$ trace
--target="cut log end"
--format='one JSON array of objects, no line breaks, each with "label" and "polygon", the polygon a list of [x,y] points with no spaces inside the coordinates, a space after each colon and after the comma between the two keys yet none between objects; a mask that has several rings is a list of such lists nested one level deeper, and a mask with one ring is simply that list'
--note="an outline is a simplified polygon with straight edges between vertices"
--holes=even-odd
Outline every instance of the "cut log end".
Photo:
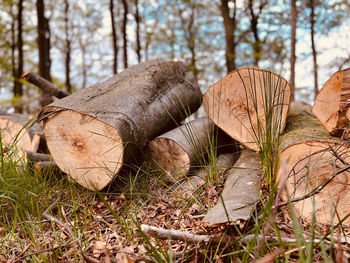
[{"label": "cut log end", "polygon": [[[290,100],[290,88],[286,80],[278,75],[266,70],[254,68],[243,68],[232,72],[217,83],[211,86],[204,96],[203,105],[207,114],[213,121],[218,126],[233,138],[239,141],[249,148],[257,151],[259,150],[258,131],[263,127],[258,127],[258,122],[265,128],[265,115],[266,107],[273,109],[275,118],[281,119],[281,124],[280,131],[282,131],[286,121]],[[271,105],[266,105],[267,100]],[[273,95],[274,101],[270,99]]]},{"label": "cut log end", "polygon": [[28,127],[29,118],[21,115],[13,114],[8,115],[0,116],[0,130],[2,138],[2,142],[7,146],[14,147],[22,151],[36,152],[38,149],[40,141],[41,132],[37,131],[33,128]]},{"label": "cut log end", "polygon": [[334,136],[342,137],[346,139],[350,138],[350,134],[349,121],[347,117],[347,110],[349,109],[350,91],[350,67],[349,69],[341,70],[333,74],[327,81],[324,85],[322,89],[318,94],[315,100],[314,105],[312,109],[313,114],[317,117],[324,126],[328,132],[329,132]]},{"label": "cut log end", "polygon": [[[299,198],[306,195],[319,186],[338,170],[344,167],[346,163],[350,163],[350,149],[344,146],[314,141],[315,142],[301,143],[287,147],[280,155],[280,163],[285,163],[286,167],[279,170],[277,179],[281,187],[286,178],[285,189],[286,189],[282,197],[285,200]],[[349,213],[350,209],[350,193],[349,189],[350,177],[350,172],[345,171],[338,175],[317,194],[304,200],[294,203],[294,208],[298,215],[310,223],[315,212],[318,223],[337,223]],[[350,218],[346,218],[343,224],[350,225]],[[284,171],[290,171],[288,175]]]},{"label": "cut log end", "polygon": [[174,141],[168,138],[156,138],[155,140],[151,141],[148,147],[149,153],[152,158],[152,162],[157,169],[162,169],[165,173],[172,176],[175,180],[183,175],[188,173],[190,169],[190,158],[186,151],[182,148]]},{"label": "cut log end", "polygon": [[42,124],[43,130],[47,140],[47,144],[54,159],[59,168],[69,175],[77,182],[81,185],[91,190],[101,190],[112,180],[114,176],[120,169],[122,165],[124,152],[124,148],[121,137],[118,132],[117,129],[97,119],[79,112],[64,110],[50,115]]}]

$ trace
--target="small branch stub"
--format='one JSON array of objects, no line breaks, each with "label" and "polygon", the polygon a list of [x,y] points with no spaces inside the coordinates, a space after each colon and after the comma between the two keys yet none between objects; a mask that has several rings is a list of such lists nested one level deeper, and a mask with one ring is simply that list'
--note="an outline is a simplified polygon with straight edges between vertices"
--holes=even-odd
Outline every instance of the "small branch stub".
[{"label": "small branch stub", "polygon": [[41,89],[44,93],[49,94],[56,97],[60,99],[68,96],[70,93],[60,89],[52,83],[38,75],[30,71],[26,71],[21,77],[22,78]]}]

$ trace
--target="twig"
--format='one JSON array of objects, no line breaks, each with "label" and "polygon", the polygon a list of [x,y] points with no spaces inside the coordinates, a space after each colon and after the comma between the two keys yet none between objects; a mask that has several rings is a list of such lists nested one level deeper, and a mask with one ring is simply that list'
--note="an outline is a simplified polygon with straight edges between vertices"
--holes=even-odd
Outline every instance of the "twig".
[{"label": "twig", "polygon": [[9,261],[9,263],[13,263],[22,262],[25,258],[39,255],[43,253],[52,251],[58,249],[66,247],[72,243],[71,241],[70,243],[63,245],[50,248],[45,249],[29,254],[19,257],[12,261]]},{"label": "twig", "polygon": [[48,81],[40,76],[30,71],[26,71],[26,72],[22,74],[21,78],[22,78],[40,88],[44,93],[49,94],[56,97],[60,99],[70,95],[69,93],[65,91],[60,89],[52,83]]},{"label": "twig", "polygon": [[257,260],[256,263],[268,263],[273,262],[278,258],[285,252],[285,249],[281,248],[278,248],[276,249],[270,253],[269,253],[263,257]]},{"label": "twig", "polygon": [[[296,243],[297,241],[297,239],[291,238],[287,238],[281,237],[280,240],[276,237],[270,236],[266,236],[258,235],[257,237],[254,235],[256,234],[251,234],[241,237],[236,237],[236,239],[241,241],[242,243],[247,244],[251,242],[255,237],[260,241],[261,242],[272,242],[277,243],[281,241],[281,242],[286,243]],[[307,243],[319,243],[322,241],[326,241],[324,240],[318,239],[308,240],[308,239],[304,241]]]},{"label": "twig", "polygon": [[64,227],[65,224],[62,221],[55,217],[49,214],[49,211],[53,209],[52,208],[56,206],[59,201],[60,201],[62,197],[62,193],[60,192],[58,195],[57,199],[45,210],[42,214],[43,217],[60,225]]},{"label": "twig", "polygon": [[42,213],[43,217],[52,221],[63,227],[65,229],[72,240],[72,243],[78,255],[81,262],[84,262],[85,259],[87,261],[91,258],[85,258],[85,257],[78,247],[79,244],[76,238],[72,229],[69,225],[69,223],[67,219],[66,214],[62,206],[61,208],[61,212],[63,217],[66,222],[67,223],[65,223],[59,219],[53,216],[48,213],[55,205],[56,207],[57,202],[61,199],[62,193],[59,193],[59,195],[57,199]]}]

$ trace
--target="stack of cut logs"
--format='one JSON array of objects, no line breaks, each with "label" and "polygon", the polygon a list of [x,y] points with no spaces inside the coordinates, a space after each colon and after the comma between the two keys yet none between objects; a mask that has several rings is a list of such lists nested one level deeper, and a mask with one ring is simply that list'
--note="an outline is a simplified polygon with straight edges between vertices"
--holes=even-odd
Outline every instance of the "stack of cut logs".
[{"label": "stack of cut logs", "polygon": [[[186,177],[193,188],[209,173],[205,163],[213,160],[207,157],[214,152],[220,154],[216,164],[222,167],[236,167],[229,170],[221,201],[204,219],[214,224],[248,218],[252,206],[259,198],[256,191],[260,185],[261,166],[258,153],[264,145],[262,135],[273,129],[273,133],[282,133],[278,153],[277,182],[282,189],[282,201],[291,200],[297,213],[307,221],[311,221],[314,213],[320,223],[340,222],[350,211],[349,170],[350,156],[346,139],[350,137],[349,127],[350,113],[350,69],[339,71],[328,80],[318,95],[311,112],[311,106],[297,102],[290,106],[290,87],[287,81],[278,75],[268,71],[255,68],[245,68],[232,72],[208,89],[203,97],[192,73],[188,72],[184,63],[153,60],[133,66],[105,81],[81,90],[71,95],[60,92],[50,83],[45,82],[30,72],[24,73],[24,78],[60,99],[43,108],[38,118],[53,160],[59,168],[81,185],[92,190],[101,190],[111,182],[122,168],[137,163],[145,158],[151,161],[153,166],[173,180]],[[4,143],[11,144],[21,129],[19,147],[30,153],[37,152],[41,131],[36,125],[26,129],[25,121],[11,114],[0,115],[0,126]],[[184,119],[200,107],[202,101],[207,116],[183,123]],[[236,184],[241,184],[244,190],[238,192],[231,189]],[[343,220],[345,224],[350,223],[350,217]],[[242,199],[242,194],[250,197]],[[246,210],[240,214],[236,212]]]}]

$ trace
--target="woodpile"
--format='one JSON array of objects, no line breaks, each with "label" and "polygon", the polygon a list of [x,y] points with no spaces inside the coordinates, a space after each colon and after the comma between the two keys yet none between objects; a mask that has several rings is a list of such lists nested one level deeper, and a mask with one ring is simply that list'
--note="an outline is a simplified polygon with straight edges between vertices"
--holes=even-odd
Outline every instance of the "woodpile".
[{"label": "woodpile", "polygon": [[201,100],[201,93],[198,85],[192,73],[187,71],[185,65],[180,62],[167,62],[159,60],[154,60],[133,66],[105,81],[84,89],[44,107],[39,116],[49,149],[57,165],[77,182],[88,189],[95,190],[100,190],[110,183],[124,165],[133,163],[142,158],[141,154],[148,141],[173,128],[187,116],[199,108]]},{"label": "woodpile", "polygon": [[[274,139],[281,135],[278,149],[270,149],[272,155],[278,152],[278,158],[270,160],[277,164],[275,177],[284,203],[279,205],[293,204],[296,213],[307,222],[311,222],[314,215],[319,223],[340,222],[349,212],[349,184],[350,156],[348,143],[345,139],[349,138],[350,102],[350,68],[337,72],[327,81],[317,97],[311,112],[310,105],[298,102],[290,103],[291,91],[288,82],[280,76],[269,71],[256,68],[245,68],[234,71],[210,87],[203,97],[203,106],[207,116],[188,122],[183,120],[200,107],[202,98],[199,87],[192,73],[188,72],[184,63],[159,60],[152,60],[131,67],[107,80],[72,94],[61,93],[53,84],[43,82],[30,72],[25,73],[24,77],[58,99],[40,112],[39,119],[52,157],[40,156],[48,159],[82,186],[92,190],[100,190],[110,183],[123,167],[134,164],[145,159],[153,163],[153,167],[177,180],[186,176],[186,182],[180,185],[188,194],[196,189],[211,171],[204,164],[213,149],[219,154],[221,145],[228,145],[229,152],[220,156],[218,163],[223,163],[227,171],[227,178],[221,199],[205,218],[209,224],[218,224],[248,219],[258,200],[260,183],[264,172],[262,167],[263,155],[258,152],[267,151],[264,147],[268,137]],[[6,141],[11,144],[10,134],[15,134],[23,128],[23,149],[32,153],[37,150],[40,134],[34,129],[23,126],[23,122],[5,114],[0,119],[2,135],[7,128]],[[350,219],[346,218],[342,223],[349,224]],[[35,158],[33,154],[27,154],[28,158]]]}]

